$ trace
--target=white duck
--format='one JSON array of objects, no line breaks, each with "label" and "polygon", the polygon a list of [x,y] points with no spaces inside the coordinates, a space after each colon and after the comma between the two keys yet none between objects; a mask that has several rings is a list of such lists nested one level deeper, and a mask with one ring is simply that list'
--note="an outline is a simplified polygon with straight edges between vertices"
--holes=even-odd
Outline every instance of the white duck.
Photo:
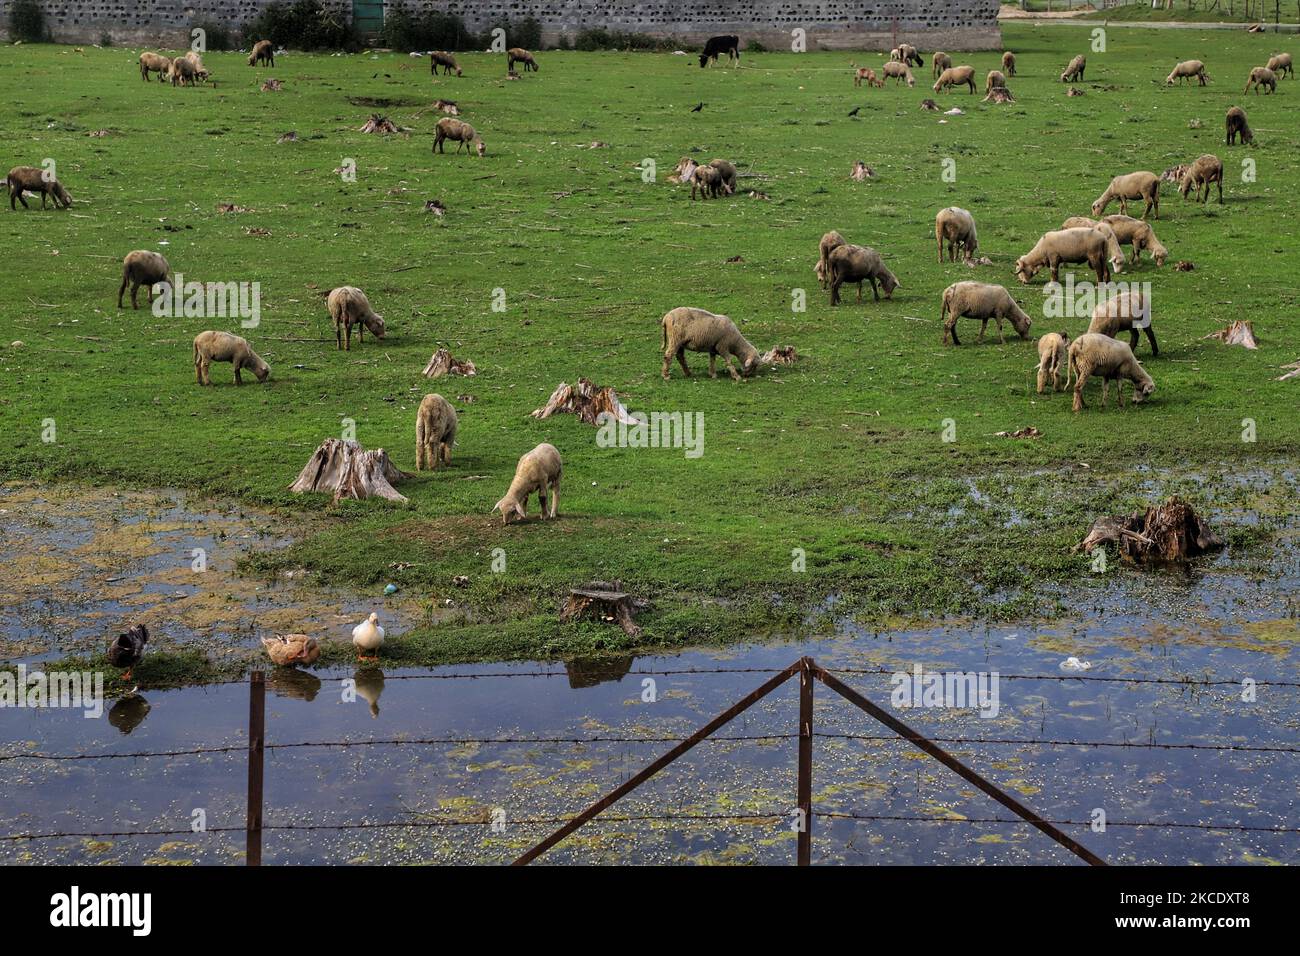
[{"label": "white duck", "polygon": [[[358,651],[358,660],[378,658],[376,652],[383,643],[385,635],[385,629],[377,624],[378,618],[377,613],[371,613],[367,620],[353,628],[352,635],[352,640]],[[363,652],[370,652],[368,658]]]}]

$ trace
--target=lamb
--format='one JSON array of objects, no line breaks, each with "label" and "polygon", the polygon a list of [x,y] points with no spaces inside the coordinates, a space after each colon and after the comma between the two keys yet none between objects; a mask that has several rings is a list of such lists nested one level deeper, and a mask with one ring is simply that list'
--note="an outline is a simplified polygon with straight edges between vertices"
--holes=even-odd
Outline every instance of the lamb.
[{"label": "lamb", "polygon": [[1052,281],[1059,284],[1059,267],[1061,263],[1078,263],[1087,262],[1096,274],[1098,282],[1109,281],[1108,242],[1107,236],[1101,230],[1090,228],[1073,228],[1045,233],[1030,252],[1018,259],[1016,263],[1016,274],[1021,284],[1026,284],[1045,265],[1050,268]]},{"label": "lamb", "polygon": [[1279,53],[1271,56],[1266,65],[1267,69],[1272,70],[1282,78],[1288,75],[1294,77],[1294,73],[1292,61],[1292,56],[1289,52]]},{"label": "lamb", "polygon": [[1061,82],[1071,82],[1077,80],[1083,80],[1086,67],[1086,57],[1081,54],[1074,57],[1060,77]]},{"label": "lamb", "polygon": [[959,207],[947,207],[936,214],[935,231],[939,263],[944,262],[944,244],[947,243],[949,260],[956,261],[957,248],[962,248],[964,259],[968,260],[974,257],[978,247],[977,231],[973,217],[970,212]]},{"label": "lamb", "polygon": [[1109,223],[1079,216],[1067,219],[1062,225],[1062,229],[1077,228],[1097,228],[1107,236],[1107,253],[1111,268],[1113,272],[1121,272],[1126,260],[1116,233]]},{"label": "lamb", "polygon": [[[1061,391],[1063,387],[1068,389],[1070,380],[1068,361],[1069,336],[1065,331],[1057,333],[1048,333],[1039,338],[1037,345],[1040,361],[1037,367],[1037,393],[1041,395],[1050,379],[1053,391]],[[1066,370],[1065,380],[1062,385],[1060,371]]]},{"label": "lamb", "polygon": [[260,40],[253,45],[248,60],[248,66],[256,66],[260,61],[271,67],[275,67],[273,43],[269,40]]},{"label": "lamb", "polygon": [[856,68],[854,75],[854,87],[860,87],[864,79],[869,87],[883,88],[884,83],[883,79],[878,78],[874,70],[870,68]]},{"label": "lamb", "polygon": [[1103,377],[1102,408],[1108,397],[1109,382],[1116,379],[1119,390],[1119,405],[1123,405],[1122,380],[1127,379],[1134,383],[1133,403],[1140,403],[1153,393],[1155,385],[1151,377],[1142,367],[1127,344],[1098,333],[1089,332],[1079,336],[1069,346],[1069,372],[1075,377],[1073,411],[1078,412],[1084,407],[1082,394],[1088,378],[1094,374]]},{"label": "lamb", "polygon": [[559,487],[562,474],[562,460],[556,448],[548,443],[541,443],[519,459],[514,477],[504,497],[495,504],[492,510],[501,512],[504,524],[508,524],[511,514],[517,514],[520,519],[526,518],[526,507],[528,499],[534,491],[538,494],[542,518],[548,517],[547,493],[549,486],[550,494],[549,517],[553,519],[557,517]]},{"label": "lamb", "polygon": [[840,305],[840,287],[845,283],[856,283],[858,287],[858,302],[862,301],[862,283],[870,280],[874,300],[878,301],[880,297],[877,286],[884,289],[886,299],[891,299],[893,291],[900,287],[900,283],[891,271],[885,266],[881,257],[873,248],[847,244],[833,250],[828,258],[828,274],[831,284],[831,305]]},{"label": "lamb", "polygon": [[46,170],[28,166],[16,166],[7,173],[5,184],[10,196],[11,210],[16,211],[16,204],[20,201],[26,210],[30,208],[23,196],[24,192],[41,193],[42,209],[47,208],[47,198],[52,199],[56,208],[70,208],[73,200],[64,186],[54,177],[48,175]]},{"label": "lamb", "polygon": [[1139,171],[1114,177],[1104,192],[1092,205],[1093,216],[1099,218],[1112,200],[1119,199],[1121,214],[1127,214],[1127,201],[1132,200],[1143,199],[1146,204],[1141,218],[1145,220],[1148,213],[1154,211],[1155,218],[1159,219],[1159,195],[1160,179],[1156,174],[1146,171]]},{"label": "lamb", "polygon": [[952,67],[952,59],[946,52],[938,51],[932,55],[932,76],[937,79],[942,73],[945,70]]},{"label": "lamb", "polygon": [[331,290],[327,298],[327,308],[336,328],[336,349],[350,350],[350,338],[353,325],[358,325],[359,343],[364,341],[364,330],[369,329],[375,337],[382,340],[385,336],[386,329],[382,315],[374,313],[364,292],[357,287],[343,286]]},{"label": "lamb", "polygon": [[990,318],[996,320],[1001,343],[1005,343],[1002,320],[1009,320],[1022,339],[1027,339],[1032,320],[1019,306],[1003,286],[973,281],[961,281],[948,286],[942,294],[940,318],[943,322],[943,335],[941,341],[946,345],[950,338],[953,345],[960,345],[956,327],[958,317],[968,317],[981,320],[981,329],[977,341],[982,341]]},{"label": "lamb", "polygon": [[508,71],[513,71],[516,62],[523,62],[525,72],[532,71],[540,71],[534,56],[531,52],[521,48],[512,48],[507,51],[508,59]]},{"label": "lamb", "polygon": [[[1208,202],[1211,186],[1216,183],[1218,187],[1219,204],[1223,204],[1223,185],[1224,171],[1222,162],[1215,154],[1204,154],[1194,161],[1185,175],[1180,186],[1180,193],[1185,199],[1195,185],[1198,202]],[[1204,190],[1204,199],[1202,199],[1202,190]]]},{"label": "lamb", "polygon": [[1177,63],[1166,79],[1166,85],[1172,85],[1177,78],[1180,82],[1189,78],[1196,77],[1199,81],[1199,86],[1206,86],[1209,79],[1203,62],[1199,60],[1190,60]]},{"label": "lamb", "polygon": [[1142,250],[1148,250],[1157,266],[1163,266],[1168,255],[1168,250],[1157,238],[1151,225],[1145,221],[1122,215],[1106,216],[1102,221],[1110,225],[1121,245],[1125,243],[1131,244],[1133,252],[1132,261],[1136,263]]},{"label": "lamb", "polygon": [[417,470],[436,470],[439,464],[449,465],[458,424],[458,416],[451,404],[439,394],[428,394],[423,397],[417,412],[416,435],[416,448]]},{"label": "lamb", "polygon": [[717,198],[722,189],[722,174],[717,168],[710,165],[695,166],[691,179],[691,199],[695,200],[698,189],[701,200],[711,197]]},{"label": "lamb", "polygon": [[477,154],[480,158],[484,156],[486,151],[485,143],[472,125],[449,116],[444,116],[438,120],[435,130],[435,139],[432,151],[445,153],[444,141],[450,139],[458,142],[457,154],[464,145],[468,157],[470,144],[474,146]]},{"label": "lamb", "polygon": [[986,95],[990,94],[993,88],[1006,88],[1006,77],[1001,71],[993,70],[986,75]]},{"label": "lamb", "polygon": [[953,86],[968,85],[970,94],[976,93],[976,85],[974,79],[974,68],[966,65],[945,69],[934,85],[932,90],[939,92]]},{"label": "lamb", "polygon": [[1234,106],[1229,109],[1226,114],[1226,145],[1234,145],[1239,134],[1242,144],[1247,145],[1253,141],[1253,134],[1248,124],[1245,112],[1238,107]]},{"label": "lamb", "polygon": [[167,56],[150,52],[144,52],[138,59],[142,81],[148,82],[150,73],[158,73],[159,82],[162,82],[173,61]]},{"label": "lamb", "polygon": [[244,338],[222,331],[208,331],[200,332],[193,341],[193,357],[196,379],[198,385],[211,385],[209,366],[213,361],[233,363],[235,385],[242,385],[241,369],[247,368],[253,372],[259,382],[265,382],[269,375],[270,369],[266,362],[258,356]]},{"label": "lamb", "polygon": [[915,79],[909,67],[900,61],[892,61],[885,63],[882,69],[882,75],[886,78],[894,78],[898,81],[906,81],[908,87],[915,87]]},{"label": "lamb", "polygon": [[152,301],[153,293],[152,289],[155,284],[166,282],[171,271],[169,263],[161,254],[147,250],[136,250],[129,253],[124,257],[122,282],[119,290],[118,309],[123,308],[123,296],[128,284],[131,284],[131,299],[133,309],[138,309],[137,296],[138,289],[142,284],[146,287],[148,299]]},{"label": "lamb", "polygon": [[[679,307],[669,311],[661,319],[664,355],[661,374],[665,381],[669,380],[671,359],[675,355],[686,377],[692,377],[683,354],[687,351],[709,353],[709,373],[711,378],[716,378],[716,359],[721,355],[733,380],[740,381],[742,375],[748,377],[753,374],[759,363],[759,352],[743,336],[729,317],[690,307]],[[732,358],[740,360],[741,370],[737,372]]]},{"label": "lamb", "polygon": [[821,288],[827,288],[829,281],[829,256],[834,249],[846,244],[846,239],[837,231],[833,230],[824,234],[819,243],[819,260],[815,268]]},{"label": "lamb", "polygon": [[1138,289],[1120,293],[1097,305],[1091,317],[1087,332],[1103,334],[1115,339],[1121,331],[1130,331],[1130,349],[1135,352],[1140,338],[1140,332],[1144,332],[1151,347],[1153,357],[1158,356],[1158,347],[1151,323],[1150,303]]},{"label": "lamb", "polygon": [[444,68],[442,73],[449,74],[454,71],[457,77],[462,77],[462,70],[457,63],[454,57],[449,53],[436,51],[430,53],[431,69],[433,75],[437,75],[439,66]]},{"label": "lamb", "polygon": [[1016,58],[1014,53],[1010,51],[1005,51],[1002,56],[1001,62],[1003,71],[1009,76],[1013,77],[1017,75],[1016,70]]},{"label": "lamb", "polygon": [[1249,92],[1253,85],[1257,96],[1261,87],[1267,87],[1270,93],[1275,93],[1277,81],[1275,73],[1266,67],[1256,67],[1251,70],[1248,80],[1243,92]]}]

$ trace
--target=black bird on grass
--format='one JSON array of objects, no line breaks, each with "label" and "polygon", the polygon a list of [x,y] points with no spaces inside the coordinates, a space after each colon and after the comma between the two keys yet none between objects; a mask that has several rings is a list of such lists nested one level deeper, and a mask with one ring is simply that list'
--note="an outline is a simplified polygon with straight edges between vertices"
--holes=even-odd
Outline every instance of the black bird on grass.
[{"label": "black bird on grass", "polygon": [[111,666],[127,668],[122,680],[130,680],[133,667],[139,663],[143,656],[148,639],[148,630],[144,624],[138,624],[133,626],[126,632],[117,636],[108,648],[107,657]]},{"label": "black bird on grass", "polygon": [[701,112],[704,106],[704,102],[700,102],[697,106],[694,107],[689,111],[694,112]]},{"label": "black bird on grass", "polygon": [[857,115],[860,111],[860,107],[856,107],[848,113],[848,117],[853,117]]}]

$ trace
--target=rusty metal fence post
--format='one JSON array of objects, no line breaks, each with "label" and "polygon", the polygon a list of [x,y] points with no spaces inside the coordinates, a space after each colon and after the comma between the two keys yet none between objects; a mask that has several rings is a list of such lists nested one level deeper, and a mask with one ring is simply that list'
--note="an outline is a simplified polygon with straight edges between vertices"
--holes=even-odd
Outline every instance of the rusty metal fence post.
[{"label": "rusty metal fence post", "polygon": [[797,840],[797,866],[810,866],[813,819],[811,792],[813,748],[814,661],[806,656],[799,661],[800,701],[798,739],[799,740],[797,798],[800,828]]},{"label": "rusty metal fence post", "polygon": [[255,670],[250,674],[249,695],[248,765],[248,782],[246,832],[246,866],[260,866],[262,850],[263,767],[265,739],[265,683],[263,671]]}]

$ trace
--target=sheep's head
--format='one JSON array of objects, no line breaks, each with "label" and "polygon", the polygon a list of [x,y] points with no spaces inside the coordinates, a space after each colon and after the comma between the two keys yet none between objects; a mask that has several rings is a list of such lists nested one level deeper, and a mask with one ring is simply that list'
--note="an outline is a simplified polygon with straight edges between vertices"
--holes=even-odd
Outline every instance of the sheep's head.
[{"label": "sheep's head", "polygon": [[256,362],[251,368],[259,383],[264,383],[269,376],[270,370],[269,365],[259,357]]},{"label": "sheep's head", "polygon": [[1158,267],[1164,265],[1169,251],[1162,245],[1156,245],[1152,247],[1152,253],[1153,259]]},{"label": "sheep's head", "polygon": [[1025,257],[1020,257],[1016,262],[1015,272],[1018,279],[1022,284],[1028,284],[1031,279],[1037,270],[1028,264]]},{"label": "sheep's head", "polygon": [[456,65],[455,70],[455,74],[458,78],[462,76],[462,68]]},{"label": "sheep's head", "polygon": [[371,312],[370,315],[363,319],[365,326],[376,338],[381,339],[385,338],[386,328],[385,323],[382,315]]},{"label": "sheep's head", "polygon": [[941,88],[942,80],[941,79],[935,83],[932,88],[935,93],[939,92]]},{"label": "sheep's head", "polygon": [[[1029,330],[1032,324],[1031,318],[1021,310],[1017,309],[1011,316],[1011,320],[1013,327],[1022,339],[1029,339]],[[1062,333],[1063,338],[1068,342],[1068,338]]]},{"label": "sheep's head", "polygon": [[511,513],[517,514],[521,520],[527,517],[523,504],[517,500],[507,496],[499,500],[494,506],[492,510],[501,512],[503,520],[503,525],[508,524]]},{"label": "sheep's head", "polygon": [[61,205],[66,209],[72,205],[72,198],[66,189],[61,183],[55,182],[53,185],[53,189],[56,205]]},{"label": "sheep's head", "polygon": [[1139,404],[1146,400],[1151,396],[1155,389],[1155,382],[1149,378],[1145,381],[1137,384],[1133,393],[1132,400],[1134,404]]},{"label": "sheep's head", "polygon": [[824,263],[819,259],[814,266],[814,271],[819,283],[824,286],[826,281],[826,269]]},{"label": "sheep's head", "polygon": [[1190,172],[1183,177],[1179,187],[1179,191],[1182,197],[1186,198],[1189,194],[1193,183],[1193,179]]},{"label": "sheep's head", "polygon": [[484,141],[479,137],[475,137],[475,147],[477,156],[482,157],[486,155],[486,147]]},{"label": "sheep's head", "polygon": [[1091,209],[1094,217],[1099,217],[1104,210],[1105,205],[1100,198],[1092,204]]}]

